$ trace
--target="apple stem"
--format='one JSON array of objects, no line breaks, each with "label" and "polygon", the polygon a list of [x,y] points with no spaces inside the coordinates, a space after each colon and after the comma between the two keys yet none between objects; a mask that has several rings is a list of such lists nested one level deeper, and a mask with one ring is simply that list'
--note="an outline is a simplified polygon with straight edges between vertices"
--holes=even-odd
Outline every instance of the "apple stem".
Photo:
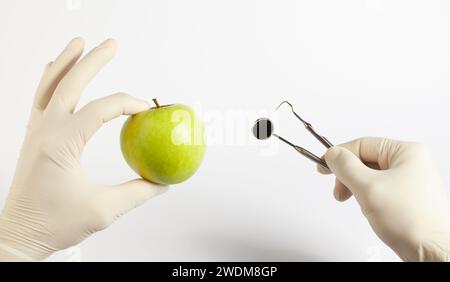
[{"label": "apple stem", "polygon": [[160,109],[160,104],[159,104],[157,99],[155,99],[157,98],[153,99],[153,101],[158,109],[159,107]]}]

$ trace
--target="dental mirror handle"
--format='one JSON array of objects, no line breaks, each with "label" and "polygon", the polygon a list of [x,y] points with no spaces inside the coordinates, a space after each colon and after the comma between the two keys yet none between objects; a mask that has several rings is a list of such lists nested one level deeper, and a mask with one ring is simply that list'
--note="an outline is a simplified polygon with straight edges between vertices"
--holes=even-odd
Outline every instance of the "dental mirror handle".
[{"label": "dental mirror handle", "polygon": [[333,144],[329,141],[323,136],[319,135],[314,129],[310,123],[305,122],[305,126],[308,131],[321,143],[327,148],[329,149],[329,148],[333,147]]},{"label": "dental mirror handle", "polygon": [[320,158],[306,149],[299,146],[295,145],[282,137],[276,134],[273,134],[273,135],[285,143],[289,145],[295,149],[298,152],[307,158],[316,163],[327,169],[329,169],[329,168],[324,160]]},{"label": "dental mirror handle", "polygon": [[329,168],[324,160],[318,157],[314,154],[307,150],[299,146],[294,145],[293,148],[298,152],[307,158],[316,163],[327,169],[329,169]]}]

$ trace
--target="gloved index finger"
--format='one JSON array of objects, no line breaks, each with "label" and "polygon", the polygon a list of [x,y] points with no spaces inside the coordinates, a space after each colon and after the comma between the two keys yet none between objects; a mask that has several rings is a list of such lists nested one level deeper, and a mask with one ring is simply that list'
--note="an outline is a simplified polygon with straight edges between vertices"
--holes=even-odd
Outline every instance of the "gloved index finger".
[{"label": "gloved index finger", "polygon": [[[51,104],[52,107],[58,106],[59,108],[61,105],[66,108],[63,110],[73,113],[82,93],[88,84],[109,61],[111,60],[115,53],[116,49],[116,42],[112,39],[108,39],[94,49],[88,54],[77,64],[73,67],[61,81],[55,91],[54,96],[55,99],[52,99]],[[56,99],[59,99],[61,103],[55,103]]]},{"label": "gloved index finger", "polygon": [[149,109],[149,105],[144,101],[123,93],[118,93],[113,95],[101,98],[90,103],[84,107],[78,112],[74,114],[76,124],[83,133],[85,141],[88,141],[97,130],[105,123],[121,115],[132,115]]},{"label": "gloved index finger", "polygon": [[34,104],[36,109],[41,110],[45,110],[53,95],[55,90],[59,83],[70,70],[76,63],[81,56],[83,52],[84,48],[84,40],[79,37],[73,39],[55,60],[47,65],[46,71],[42,78],[40,82],[36,93],[35,98]]},{"label": "gloved index finger", "polygon": [[373,168],[374,164],[378,165],[379,169],[389,169],[395,151],[399,146],[401,142],[385,138],[371,137],[364,137],[339,145],[339,146],[347,149],[356,155],[360,160],[366,164],[373,164],[368,166]]}]

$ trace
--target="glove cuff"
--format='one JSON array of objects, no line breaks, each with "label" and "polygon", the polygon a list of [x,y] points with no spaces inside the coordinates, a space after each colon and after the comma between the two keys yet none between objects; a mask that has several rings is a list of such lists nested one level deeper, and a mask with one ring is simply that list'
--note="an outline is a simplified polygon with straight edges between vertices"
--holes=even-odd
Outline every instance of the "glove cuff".
[{"label": "glove cuff", "polygon": [[30,262],[35,261],[34,259],[23,253],[2,243],[0,243],[0,261],[9,262]]}]

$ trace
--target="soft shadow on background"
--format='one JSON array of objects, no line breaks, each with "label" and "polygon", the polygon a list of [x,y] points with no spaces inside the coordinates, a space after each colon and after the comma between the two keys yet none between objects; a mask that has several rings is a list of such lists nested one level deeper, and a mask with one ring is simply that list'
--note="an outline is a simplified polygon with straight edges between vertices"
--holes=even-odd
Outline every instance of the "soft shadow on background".
[{"label": "soft shadow on background", "polygon": [[230,236],[222,236],[215,234],[205,234],[205,236],[198,238],[198,245],[200,250],[203,251],[207,250],[210,254],[220,254],[216,258],[212,255],[211,260],[242,261],[321,261],[326,259],[306,252],[284,248],[278,248],[274,246],[266,244],[262,241],[255,239],[251,240],[247,238],[242,238]]}]

